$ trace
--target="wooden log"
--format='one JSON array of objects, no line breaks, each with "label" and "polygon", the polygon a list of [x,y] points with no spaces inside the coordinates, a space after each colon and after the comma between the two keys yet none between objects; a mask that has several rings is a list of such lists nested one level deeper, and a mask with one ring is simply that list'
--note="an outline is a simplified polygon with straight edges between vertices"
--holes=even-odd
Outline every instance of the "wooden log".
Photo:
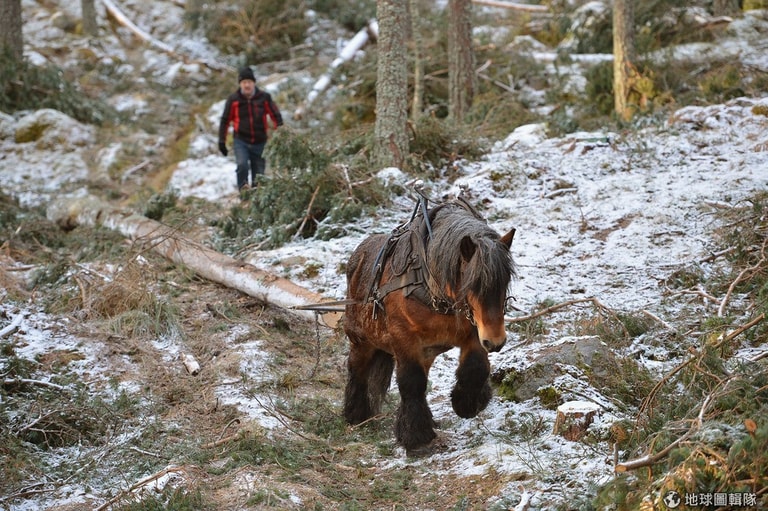
[{"label": "wooden log", "polygon": [[356,54],[369,40],[378,38],[378,21],[372,20],[363,28],[343,47],[338,56],[330,65],[328,69],[315,83],[313,87],[310,91],[304,103],[296,109],[293,115],[294,119],[299,120],[303,118],[307,111],[320,94],[329,86],[336,71],[342,64],[351,60]]},{"label": "wooden log", "polygon": [[549,12],[549,8],[544,5],[534,5],[495,0],[472,0],[472,3],[488,6],[497,7],[526,12],[545,13]]},{"label": "wooden log", "polygon": [[157,40],[130,20],[117,6],[112,0],[101,0],[109,14],[119,23],[127,28],[136,36],[142,40],[164,52],[175,55],[175,50],[170,46],[161,41]]},{"label": "wooden log", "polygon": [[192,354],[186,354],[182,356],[182,361],[185,368],[190,375],[195,376],[200,373],[201,367],[198,362]]},{"label": "wooden log", "polygon": [[65,197],[51,203],[47,211],[47,217],[65,229],[71,229],[79,225],[100,225],[117,231],[125,236],[154,250],[173,262],[187,266],[202,277],[240,291],[261,301],[285,308],[308,319],[318,318],[326,327],[335,328],[341,316],[340,312],[328,312],[316,315],[315,311],[291,308],[327,300],[323,296],[302,287],[288,280],[261,270],[252,265],[223,254],[185,237],[176,229],[140,215],[116,208],[90,195],[73,199]]},{"label": "wooden log", "polygon": [[588,401],[571,401],[563,404],[558,407],[553,433],[563,437],[571,441],[579,441],[586,433],[588,428],[592,423],[600,411],[599,405]]}]

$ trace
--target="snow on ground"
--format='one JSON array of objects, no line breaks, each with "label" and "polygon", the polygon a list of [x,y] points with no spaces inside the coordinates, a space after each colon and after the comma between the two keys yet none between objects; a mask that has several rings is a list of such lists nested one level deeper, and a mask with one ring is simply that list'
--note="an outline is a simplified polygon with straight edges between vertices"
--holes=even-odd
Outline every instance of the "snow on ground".
[{"label": "snow on ground", "polygon": [[[513,226],[518,230],[512,248],[521,276],[511,287],[518,308],[527,312],[546,299],[558,302],[580,297],[597,297],[610,308],[627,311],[646,309],[673,323],[677,311],[665,303],[658,283],[677,268],[708,256],[712,208],[737,206],[743,198],[768,186],[768,118],[764,114],[768,98],[740,98],[723,105],[683,108],[665,124],[627,133],[577,133],[554,139],[545,138],[543,126],[523,126],[495,145],[482,161],[462,164],[460,177],[453,182],[428,183],[432,197],[439,198],[466,187],[491,224],[501,233]],[[462,474],[529,474],[525,482],[509,486],[504,495],[514,500],[528,494],[532,506],[544,507],[567,497],[569,491],[605,481],[613,474],[612,455],[608,445],[588,446],[550,434],[555,414],[534,400],[514,404],[496,399],[473,421],[455,417],[449,400],[458,354],[452,351],[438,358],[430,374],[429,402],[451,449],[416,461],[399,456],[384,463]],[[335,299],[345,296],[345,280],[338,268],[364,236],[374,232],[387,232],[409,216],[412,201],[401,197],[392,209],[360,221],[351,235],[329,241],[297,240],[277,249],[250,254],[244,258],[266,271],[288,276],[301,285]],[[207,154],[180,163],[169,185],[182,196],[192,195],[214,201],[237,201],[232,160]],[[17,160],[11,173],[6,165],[0,173],[2,186],[32,204],[45,199],[46,188],[28,189],[34,179],[24,161],[43,161],[48,147],[26,152],[28,160]],[[242,411],[268,429],[277,427],[264,396],[250,397],[237,385],[224,385],[220,394],[224,402],[238,403]],[[50,343],[62,341],[52,333],[44,336],[45,323],[55,324],[59,320],[34,314],[24,319],[26,350],[45,350]],[[524,347],[513,338],[503,352],[491,355],[492,366],[525,368],[540,345]],[[250,379],[257,378],[266,361],[259,358],[258,343],[238,345],[247,364],[241,369]],[[511,440],[510,429],[533,418],[544,422],[542,433],[522,444]],[[595,427],[609,427],[618,417],[606,408]],[[321,266],[318,276],[308,281],[301,270],[308,264]],[[553,331],[544,344],[563,342],[565,333]],[[592,390],[593,400],[600,402],[600,393]],[[21,152],[13,151],[5,157],[16,158]],[[94,359],[82,362],[98,367]]]},{"label": "snow on ground", "polygon": [[[545,300],[563,301],[580,297],[597,297],[608,306],[619,310],[646,309],[671,322],[677,311],[664,304],[658,282],[676,268],[707,256],[712,208],[737,206],[743,198],[768,186],[768,98],[739,98],[724,105],[682,108],[665,123],[626,133],[577,133],[550,140],[541,125],[522,126],[496,144],[482,161],[462,164],[459,180],[428,183],[432,197],[439,198],[466,186],[492,226],[501,232],[515,226],[517,233],[512,248],[521,276],[511,287],[518,309],[528,312]],[[534,402],[512,403],[495,399],[477,419],[461,420],[452,413],[449,396],[458,353],[450,352],[438,358],[430,374],[430,406],[452,448],[417,461],[398,457],[383,462],[459,474],[520,473],[534,476],[509,487],[506,495],[516,502],[525,496],[534,507],[544,508],[611,477],[613,469],[608,445],[589,446],[550,435],[555,413]],[[25,122],[26,113],[18,118],[0,114],[0,187],[28,205],[42,205],[61,190],[85,185],[84,147],[79,136],[62,141],[61,133],[89,133],[89,128],[65,121],[40,142],[15,143],[14,134]],[[344,297],[346,283],[337,268],[366,234],[389,231],[408,216],[413,203],[402,197],[391,210],[360,221],[347,237],[327,241],[299,240],[274,250],[249,254],[244,259],[265,270],[287,276],[299,284],[332,298]],[[168,186],[182,197],[194,196],[228,205],[237,201],[233,159],[217,155],[212,130],[192,141],[190,158],[179,164]],[[57,334],[61,319],[27,310],[21,329],[25,351],[30,355],[47,350],[52,343],[65,347],[79,340]],[[763,43],[746,45],[743,37],[736,47],[720,42],[705,47],[709,55],[716,47],[761,69],[768,69]],[[522,346],[513,338],[503,352],[492,355],[492,366],[524,367],[539,346]],[[250,398],[233,386],[221,399],[240,403],[242,410],[268,429],[276,426],[258,399]],[[69,44],[60,30],[53,28],[40,9],[26,19],[25,39],[33,28],[39,39]],[[256,341],[238,346],[248,363],[241,368],[251,378],[257,378],[265,364]],[[509,441],[509,427],[535,419],[545,423],[542,432],[524,443]],[[148,58],[159,74],[183,71],[171,67],[163,54]],[[127,96],[114,99],[141,116],[141,100]],[[105,148],[101,157],[102,172],[110,165],[117,147]],[[317,277],[306,279],[303,268],[308,262],[322,267]],[[606,409],[594,427],[608,427],[616,417]],[[568,341],[564,332],[552,332],[545,345]],[[165,18],[153,10],[141,21],[151,24]],[[89,354],[82,365],[98,369],[96,357]],[[214,125],[220,108],[213,106],[207,120]],[[758,17],[749,15],[734,25],[750,25]],[[0,311],[13,315],[8,304],[0,302]],[[702,48],[680,48],[700,56]]]},{"label": "snow on ground", "polygon": [[[544,300],[562,301],[593,296],[612,309],[623,311],[648,310],[673,324],[677,311],[664,302],[659,282],[676,269],[707,257],[714,208],[738,206],[743,198],[768,187],[768,115],[768,98],[740,98],[723,105],[684,108],[675,113],[669,122],[630,133],[577,133],[550,140],[541,125],[522,126],[498,143],[482,161],[464,164],[456,182],[429,182],[432,197],[439,198],[466,187],[489,221],[501,233],[514,226],[517,230],[512,249],[521,276],[511,289],[520,310],[529,311]],[[533,400],[519,404],[495,400],[476,420],[459,420],[452,411],[449,397],[457,364],[456,351],[439,356],[430,374],[430,405],[451,445],[461,446],[416,462],[401,457],[388,462],[395,466],[441,467],[448,472],[464,474],[507,473],[535,474],[534,480],[508,488],[508,497],[530,491],[531,505],[546,507],[556,499],[567,498],[570,485],[598,484],[613,476],[612,454],[608,445],[588,446],[549,434],[555,415]],[[345,278],[337,269],[366,234],[389,231],[409,216],[411,204],[402,198],[394,209],[358,223],[359,234],[329,241],[299,240],[273,250],[252,253],[244,259],[266,271],[289,275],[297,283],[335,299],[345,296]],[[181,164],[172,185],[215,201],[228,196],[217,184],[208,186]],[[505,435],[510,423],[532,415],[544,419],[547,431],[532,442],[516,444]],[[526,353],[533,353],[542,346],[517,346],[513,338],[509,346],[491,357],[492,366],[524,367],[529,363]],[[618,418],[606,406],[595,428],[606,428]],[[319,275],[308,281],[300,270],[308,263],[321,265]],[[213,175],[234,174],[231,162],[222,162],[222,168],[210,169]],[[547,343],[563,342],[560,331],[551,333]],[[593,391],[592,399],[600,403],[600,392]],[[656,372],[664,368],[653,362],[650,367]],[[183,175],[191,176],[186,187]]]}]

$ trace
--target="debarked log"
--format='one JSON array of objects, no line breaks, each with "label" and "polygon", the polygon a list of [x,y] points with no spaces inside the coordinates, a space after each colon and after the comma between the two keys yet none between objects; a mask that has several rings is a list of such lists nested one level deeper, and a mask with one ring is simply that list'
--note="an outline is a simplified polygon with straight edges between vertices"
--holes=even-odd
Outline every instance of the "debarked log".
[{"label": "debarked log", "polygon": [[[209,280],[240,291],[261,301],[285,308],[291,312],[309,319],[316,318],[313,310],[294,310],[292,307],[327,301],[327,299],[288,280],[259,269],[252,265],[218,252],[184,236],[176,229],[143,216],[114,207],[91,195],[76,197],[64,197],[49,204],[46,217],[65,229],[71,229],[79,225],[102,226],[115,230],[130,239],[151,248],[173,262],[188,267],[200,276]],[[328,312],[317,316],[322,323],[334,329],[341,315],[337,312]]]}]

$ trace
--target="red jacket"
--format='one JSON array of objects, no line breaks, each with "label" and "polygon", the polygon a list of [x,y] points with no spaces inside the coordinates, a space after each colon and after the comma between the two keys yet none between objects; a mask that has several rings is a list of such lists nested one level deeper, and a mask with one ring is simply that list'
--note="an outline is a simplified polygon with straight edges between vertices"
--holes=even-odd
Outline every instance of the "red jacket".
[{"label": "red jacket", "polygon": [[267,142],[267,134],[268,118],[272,119],[273,127],[281,126],[283,122],[280,111],[272,99],[270,94],[256,88],[254,95],[249,99],[242,94],[239,88],[227,98],[220,123],[219,130],[219,142],[224,144],[230,124],[234,126],[234,137],[251,144]]}]

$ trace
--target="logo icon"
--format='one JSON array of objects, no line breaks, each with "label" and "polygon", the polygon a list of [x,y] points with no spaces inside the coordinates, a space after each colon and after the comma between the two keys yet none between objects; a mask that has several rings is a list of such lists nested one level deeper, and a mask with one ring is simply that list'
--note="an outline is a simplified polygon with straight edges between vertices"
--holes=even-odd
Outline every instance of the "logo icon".
[{"label": "logo icon", "polygon": [[681,496],[677,491],[671,490],[666,493],[662,499],[665,505],[670,509],[674,509],[681,505]]}]

